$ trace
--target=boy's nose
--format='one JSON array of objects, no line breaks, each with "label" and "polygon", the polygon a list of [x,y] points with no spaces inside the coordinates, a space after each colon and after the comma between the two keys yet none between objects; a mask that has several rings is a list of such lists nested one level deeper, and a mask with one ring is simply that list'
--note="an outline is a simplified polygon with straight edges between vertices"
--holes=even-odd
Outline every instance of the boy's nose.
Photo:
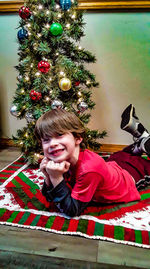
[{"label": "boy's nose", "polygon": [[58,145],[58,142],[56,138],[54,137],[55,138],[51,138],[50,144],[50,148],[51,147]]}]

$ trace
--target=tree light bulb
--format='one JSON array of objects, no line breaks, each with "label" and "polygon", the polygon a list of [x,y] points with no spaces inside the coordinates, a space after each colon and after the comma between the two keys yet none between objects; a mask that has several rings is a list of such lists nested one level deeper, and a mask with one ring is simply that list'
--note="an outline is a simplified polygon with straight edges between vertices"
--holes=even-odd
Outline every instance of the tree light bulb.
[{"label": "tree light bulb", "polygon": [[22,141],[18,144],[23,145],[23,141]]},{"label": "tree light bulb", "polygon": [[21,95],[22,94],[25,92],[23,88],[21,91]]},{"label": "tree light bulb", "polygon": [[73,19],[77,18],[76,17],[76,14],[75,13],[70,17]]},{"label": "tree light bulb", "polygon": [[28,137],[28,133],[27,132],[23,135],[27,138]]},{"label": "tree light bulb", "polygon": [[80,46],[78,46],[78,49],[81,50],[83,48]]},{"label": "tree light bulb", "polygon": [[38,153],[34,153],[34,156],[35,160],[38,160],[40,156],[40,154]]},{"label": "tree light bulb", "polygon": [[80,97],[78,100],[79,103],[83,101],[82,97],[81,99]]},{"label": "tree light bulb", "polygon": [[48,9],[46,12],[47,15],[50,13]]},{"label": "tree light bulb", "polygon": [[32,26],[31,25],[29,22],[27,25],[28,28]]},{"label": "tree light bulb", "polygon": [[30,67],[33,68],[33,63],[31,63]]},{"label": "tree light bulb", "polygon": [[27,76],[25,76],[25,80],[28,81],[29,81],[29,77]]},{"label": "tree light bulb", "polygon": [[57,52],[56,55],[57,56],[60,54]]},{"label": "tree light bulb", "polygon": [[47,95],[45,98],[45,102],[46,100],[48,102],[50,99]]},{"label": "tree light bulb", "polygon": [[51,26],[47,23],[45,26],[47,29]]},{"label": "tree light bulb", "polygon": [[66,24],[66,28],[70,29],[68,28],[70,28],[70,24],[68,24],[70,23]]},{"label": "tree light bulb", "polygon": [[40,38],[41,36],[40,32],[39,34],[38,32],[37,37]]},{"label": "tree light bulb", "polygon": [[60,12],[58,15],[58,18],[61,18],[62,16],[62,14]]},{"label": "tree light bulb", "polygon": [[40,72],[36,72],[35,74],[37,77],[40,76]]},{"label": "tree light bulb", "polygon": [[86,84],[89,85],[90,83],[89,79],[88,81],[87,79]]},{"label": "tree light bulb", "polygon": [[44,6],[40,5],[38,7],[39,10],[43,9],[43,7]]},{"label": "tree light bulb", "polygon": [[79,90],[78,95],[78,96],[82,96],[81,92]]},{"label": "tree light bulb", "polygon": [[62,71],[60,71],[60,75],[63,76],[66,74]]},{"label": "tree light bulb", "polygon": [[33,49],[36,50],[37,50],[37,43],[34,43],[33,45]]},{"label": "tree light bulb", "polygon": [[52,81],[52,78],[50,76],[49,81]]},{"label": "tree light bulb", "polygon": [[56,9],[59,9],[61,7],[58,5],[56,5]]},{"label": "tree light bulb", "polygon": [[44,57],[41,59],[44,61],[48,61],[48,59]]}]

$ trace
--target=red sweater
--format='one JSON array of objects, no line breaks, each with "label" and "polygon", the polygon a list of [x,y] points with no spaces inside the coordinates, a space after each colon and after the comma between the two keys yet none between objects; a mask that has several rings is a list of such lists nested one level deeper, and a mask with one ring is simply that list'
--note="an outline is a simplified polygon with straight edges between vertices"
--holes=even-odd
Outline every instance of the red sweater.
[{"label": "red sweater", "polygon": [[123,202],[129,202],[141,199],[140,198],[140,194],[136,188],[135,183],[131,175],[127,171],[123,169],[114,161],[109,162],[105,162],[102,157],[97,154],[89,150],[85,150],[80,152],[78,161],[74,172],[72,176],[75,181],[75,184],[73,188],[71,193],[71,197],[75,199],[83,202],[87,202],[92,201],[104,203]]}]

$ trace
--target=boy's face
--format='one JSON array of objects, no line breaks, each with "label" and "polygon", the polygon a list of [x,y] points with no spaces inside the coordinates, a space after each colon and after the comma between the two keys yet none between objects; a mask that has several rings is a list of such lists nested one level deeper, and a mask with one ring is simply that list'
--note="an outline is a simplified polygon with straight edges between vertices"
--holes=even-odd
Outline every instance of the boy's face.
[{"label": "boy's face", "polygon": [[59,163],[63,161],[67,161],[74,165],[78,158],[79,150],[79,146],[82,140],[82,138],[75,138],[71,132],[65,134],[54,136],[56,137],[45,136],[42,140],[41,138],[43,150],[44,152],[44,156],[53,161],[57,163]]}]

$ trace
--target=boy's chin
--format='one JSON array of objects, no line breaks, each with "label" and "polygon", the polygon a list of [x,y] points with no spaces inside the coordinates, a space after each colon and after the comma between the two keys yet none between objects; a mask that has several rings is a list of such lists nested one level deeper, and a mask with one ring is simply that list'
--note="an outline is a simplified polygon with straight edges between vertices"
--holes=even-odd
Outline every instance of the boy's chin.
[{"label": "boy's chin", "polygon": [[64,159],[62,158],[51,158],[47,156],[45,157],[50,161],[52,161],[56,163],[60,163],[67,160]]}]

